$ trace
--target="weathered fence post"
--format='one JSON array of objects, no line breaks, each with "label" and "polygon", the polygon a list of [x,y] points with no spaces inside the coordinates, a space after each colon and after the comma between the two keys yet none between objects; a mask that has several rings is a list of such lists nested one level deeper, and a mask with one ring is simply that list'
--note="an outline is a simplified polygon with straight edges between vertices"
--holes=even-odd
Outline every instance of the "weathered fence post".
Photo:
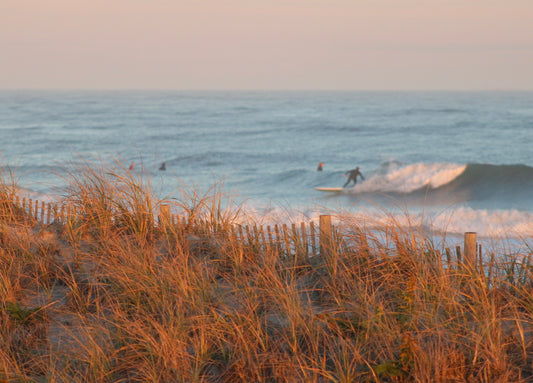
[{"label": "weathered fence post", "polygon": [[319,227],[320,235],[319,233],[320,253],[321,256],[326,256],[332,252],[332,247],[333,243],[332,238],[331,215],[320,215],[319,220]]},{"label": "weathered fence post", "polygon": [[464,235],[464,249],[463,260],[471,270],[475,268],[477,264],[476,260],[477,256],[477,233],[473,232],[466,232]]}]

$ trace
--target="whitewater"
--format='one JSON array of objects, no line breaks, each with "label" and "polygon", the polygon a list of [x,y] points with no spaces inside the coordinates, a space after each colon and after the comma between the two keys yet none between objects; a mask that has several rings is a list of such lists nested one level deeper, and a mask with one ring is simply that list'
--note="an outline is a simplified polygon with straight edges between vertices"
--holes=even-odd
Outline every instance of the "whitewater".
[{"label": "whitewater", "polygon": [[[485,237],[530,238],[533,234],[533,160],[530,155],[533,136],[533,92],[354,92],[140,91],[0,91],[0,123],[2,167],[14,169],[22,194],[46,200],[60,196],[65,185],[64,173],[88,160],[94,163],[121,161],[126,168],[134,163],[133,172],[148,178],[155,193],[162,198],[179,198],[184,185],[203,194],[216,184],[235,202],[245,207],[246,213],[260,218],[265,222],[280,220],[316,220],[319,214],[332,213],[347,216],[369,225],[393,221],[400,224],[420,226],[432,231],[459,235],[472,230]],[[314,187],[340,187],[345,183],[344,173],[358,165],[366,179],[335,195],[317,192]],[[325,163],[322,171],[316,171],[319,162]],[[157,170],[164,161],[167,171]]]}]

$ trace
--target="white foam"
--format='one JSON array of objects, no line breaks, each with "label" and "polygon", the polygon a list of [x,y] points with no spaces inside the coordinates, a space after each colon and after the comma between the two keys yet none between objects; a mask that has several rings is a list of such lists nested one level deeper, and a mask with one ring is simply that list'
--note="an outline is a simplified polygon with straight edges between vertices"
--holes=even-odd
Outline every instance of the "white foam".
[{"label": "white foam", "polygon": [[354,191],[358,193],[365,192],[394,192],[407,193],[425,187],[437,188],[450,182],[456,178],[466,169],[466,165],[450,163],[443,163],[429,164],[421,163],[402,166],[392,162],[385,170],[385,174],[378,174],[371,176],[366,180],[355,187]]},{"label": "white foam", "polygon": [[514,210],[499,210],[491,211],[483,209],[478,210],[466,207],[461,207],[452,210],[440,212],[410,213],[406,212],[398,213],[388,213],[368,211],[354,214],[357,218],[373,225],[397,225],[401,227],[425,227],[436,233],[461,235],[467,232],[475,232],[481,237],[504,238],[524,238],[533,236],[533,213]]},{"label": "white foam", "polygon": [[419,212],[415,213],[404,211],[389,212],[378,208],[372,209],[360,209],[353,211],[338,211],[317,207],[311,207],[305,210],[294,210],[278,207],[269,207],[265,209],[260,209],[256,207],[246,206],[239,218],[239,223],[245,224],[254,223],[265,225],[306,222],[312,221],[318,223],[320,214],[331,214],[335,224],[347,220],[357,225],[362,224],[369,229],[390,226],[408,228],[420,228],[444,235],[462,235],[466,232],[476,232],[480,237],[503,238],[516,238],[520,239],[533,237],[533,213],[515,210],[497,210],[475,209],[467,207],[456,207],[445,210]]},{"label": "white foam", "polygon": [[496,210],[492,211],[484,209],[474,209],[467,207],[461,207],[451,211],[433,215],[432,222],[433,226],[447,232],[462,233],[471,231],[476,232],[481,236],[494,237],[498,237],[521,238],[533,236],[533,213],[515,210]]}]

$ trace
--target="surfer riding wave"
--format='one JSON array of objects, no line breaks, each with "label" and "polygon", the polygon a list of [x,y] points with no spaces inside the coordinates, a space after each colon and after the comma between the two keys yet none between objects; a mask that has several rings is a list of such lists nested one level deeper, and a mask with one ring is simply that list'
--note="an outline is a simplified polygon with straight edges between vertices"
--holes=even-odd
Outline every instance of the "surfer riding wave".
[{"label": "surfer riding wave", "polygon": [[353,186],[355,186],[357,182],[357,176],[360,176],[363,181],[365,179],[361,172],[360,173],[359,167],[355,167],[357,168],[348,171],[344,173],[344,177],[346,177],[346,175],[348,175],[348,179],[344,185],[343,184],[343,188],[346,188],[353,180]]}]

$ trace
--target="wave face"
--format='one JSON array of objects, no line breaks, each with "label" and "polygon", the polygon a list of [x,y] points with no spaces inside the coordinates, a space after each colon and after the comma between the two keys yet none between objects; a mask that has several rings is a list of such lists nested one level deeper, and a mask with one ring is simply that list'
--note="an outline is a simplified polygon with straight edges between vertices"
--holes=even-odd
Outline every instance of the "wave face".
[{"label": "wave face", "polygon": [[458,177],[448,184],[441,187],[442,191],[449,192],[469,192],[471,195],[471,200],[477,201],[496,200],[502,200],[531,203],[533,195],[533,168],[525,165],[500,165],[472,164],[467,166],[464,172]]}]

